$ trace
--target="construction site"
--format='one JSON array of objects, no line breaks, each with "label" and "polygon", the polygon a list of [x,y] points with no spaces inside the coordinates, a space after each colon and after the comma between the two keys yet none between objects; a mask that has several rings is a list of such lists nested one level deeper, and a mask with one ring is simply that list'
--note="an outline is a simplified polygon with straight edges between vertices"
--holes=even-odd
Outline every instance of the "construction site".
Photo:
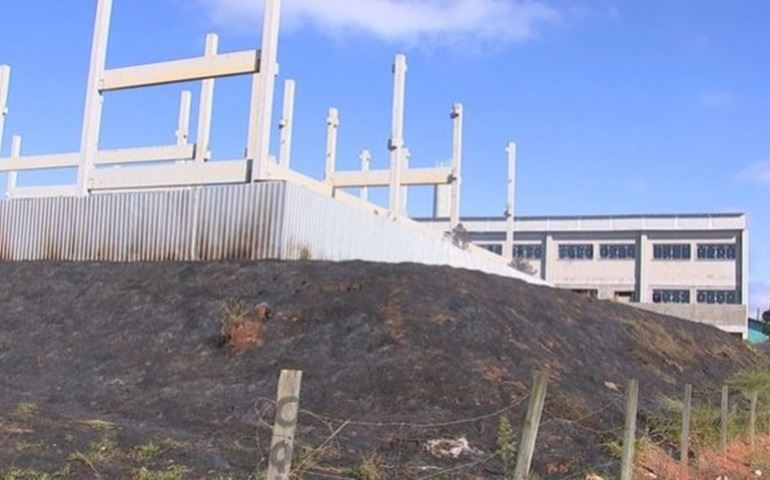
[{"label": "construction site", "polygon": [[[174,480],[179,479],[602,479],[757,478],[770,473],[770,358],[748,343],[749,238],[745,215],[738,213],[527,218],[516,216],[517,142],[499,146],[508,171],[504,215],[486,218],[461,216],[465,115],[463,103],[447,105],[451,160],[447,166],[415,166],[405,139],[407,57],[397,53],[393,65],[391,128],[387,140],[388,169],[372,168],[372,151],[362,150],[359,170],[338,169],[339,109],[328,108],[323,179],[315,179],[292,168],[296,80],[279,76],[279,32],[283,0],[265,0],[261,44],[247,51],[219,52],[217,34],[208,34],[201,57],[106,68],[114,0],[97,0],[79,151],[25,156],[20,133],[5,131],[5,120],[13,115],[12,66],[0,65],[0,157],[4,138],[10,138],[8,158],[0,158],[0,170],[7,175],[6,198],[0,202],[0,474],[1,480],[100,479]],[[193,92],[181,90],[175,143],[123,149],[100,149],[103,105],[111,92],[200,81],[197,119],[191,119]],[[238,76],[251,80],[249,115],[243,158],[215,161],[210,148],[216,80]],[[77,172],[74,184],[21,186],[18,175],[63,169]],[[411,187],[433,188],[433,217],[412,219],[407,208]],[[370,190],[387,188],[387,206],[371,201]]]}]

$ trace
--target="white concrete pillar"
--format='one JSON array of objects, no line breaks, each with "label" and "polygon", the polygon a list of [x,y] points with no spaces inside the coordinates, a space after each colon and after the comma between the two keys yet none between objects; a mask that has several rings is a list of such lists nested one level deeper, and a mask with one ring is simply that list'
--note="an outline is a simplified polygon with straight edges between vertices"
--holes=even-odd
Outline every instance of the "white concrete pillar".
[{"label": "white concrete pillar", "polygon": [[748,309],[750,302],[750,266],[749,233],[748,228],[745,228],[742,233],[741,240],[741,252],[740,256],[741,260],[741,296],[742,304],[747,307],[747,316],[748,314]]},{"label": "white concrete pillar", "polygon": [[176,132],[177,145],[187,145],[189,141],[190,120],[192,95],[190,91],[185,90],[181,92],[180,100],[180,104],[178,122],[178,126]]},{"label": "white concrete pillar", "polygon": [[516,143],[510,142],[506,149],[508,156],[507,195],[506,209],[505,213],[506,219],[506,230],[505,243],[503,251],[503,256],[510,261],[513,257],[514,237],[515,205],[516,173],[517,153],[517,147]]},{"label": "white concrete pillar", "polygon": [[[20,158],[21,154],[22,142],[22,138],[17,135],[12,137],[11,144],[11,150],[10,157],[14,159]],[[12,171],[7,173],[7,178],[6,197],[11,197],[14,189],[17,187],[17,177],[18,175],[16,171]]]},{"label": "white concrete pillar", "polygon": [[[401,197],[400,201],[401,209],[400,215],[409,216],[408,209],[408,190],[409,188],[406,184],[401,187]],[[411,153],[409,148],[405,147],[403,153],[402,172],[408,170],[410,167],[411,157]]]},{"label": "white concrete pillar", "polygon": [[394,68],[394,86],[392,116],[392,125],[391,136],[389,145],[390,153],[389,209],[394,214],[398,214],[402,211],[401,204],[402,197],[401,192],[401,171],[404,155],[404,124],[405,90],[407,64],[405,55],[398,54],[395,59]]},{"label": "white concrete pillar", "polygon": [[652,299],[650,289],[647,271],[648,265],[651,260],[649,241],[647,233],[642,232],[637,239],[636,280],[636,294],[638,303],[651,303]]},{"label": "white concrete pillar", "polygon": [[10,83],[11,69],[9,65],[0,65],[0,156],[2,156],[2,148],[4,136],[4,130],[6,118],[8,114],[8,100]]},{"label": "white concrete pillar", "polygon": [[454,105],[450,116],[453,120],[453,137],[452,160],[452,176],[450,208],[450,228],[453,229],[461,222],[460,216],[461,196],[462,172],[463,134],[463,105],[459,103]]},{"label": "white concrete pillar", "polygon": [[286,168],[290,168],[291,160],[291,155],[293,136],[293,123],[295,96],[296,84],[295,80],[287,79],[284,85],[284,93],[282,117],[280,123],[280,142],[279,161],[280,165]]},{"label": "white concrete pillar", "polygon": [[[195,158],[195,163],[202,163],[210,160],[210,147],[211,129],[215,83],[215,79],[207,79],[202,81],[198,117],[198,125],[196,141]],[[218,44],[219,42],[217,34],[207,34],[205,44],[205,57],[212,57],[218,55]]]},{"label": "white concrete pillar", "polygon": [[547,233],[544,240],[543,250],[543,257],[541,269],[542,279],[549,282],[553,282],[554,275],[553,271],[555,262],[558,261],[558,249],[553,237],[553,233]]},{"label": "white concrete pillar", "polygon": [[77,190],[79,195],[85,196],[89,194],[91,178],[95,165],[98,147],[103,106],[103,96],[100,90],[100,84],[105,68],[111,15],[112,11],[112,0],[98,0],[97,5],[87,86],[86,93],[80,150],[81,156],[77,179]]},{"label": "white concrete pillar", "polygon": [[267,177],[266,168],[270,153],[270,137],[276,79],[279,69],[277,58],[280,23],[281,0],[266,0],[264,13],[260,62],[260,73],[253,75],[247,154],[247,158],[252,160],[252,181],[256,181]]},{"label": "white concrete pillar", "polygon": [[[366,149],[363,149],[360,155],[361,167],[361,171],[365,172],[369,171],[371,167],[371,159],[372,157],[370,151]],[[368,198],[369,188],[365,186],[360,188],[360,198],[363,200],[368,202]]]},{"label": "white concrete pillar", "polygon": [[[433,217],[436,219],[449,219],[451,212],[451,185],[445,184],[434,186],[434,194]],[[454,228],[454,227],[450,225],[450,230]]]},{"label": "white concrete pillar", "polygon": [[324,178],[326,182],[331,182],[333,178],[336,167],[337,149],[338,131],[340,123],[339,112],[337,108],[330,108],[328,112],[327,123],[326,161],[325,164],[325,176]]}]

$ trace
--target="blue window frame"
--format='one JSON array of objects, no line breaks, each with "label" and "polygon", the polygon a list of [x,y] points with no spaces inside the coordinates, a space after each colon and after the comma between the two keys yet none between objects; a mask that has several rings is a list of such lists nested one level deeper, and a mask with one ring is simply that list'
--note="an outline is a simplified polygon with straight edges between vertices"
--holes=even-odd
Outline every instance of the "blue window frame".
[{"label": "blue window frame", "polygon": [[690,291],[682,289],[653,289],[653,303],[660,304],[690,304]]},{"label": "blue window frame", "polygon": [[514,245],[513,256],[517,258],[532,259],[539,260],[543,258],[543,249],[542,245]]},{"label": "blue window frame", "polygon": [[478,246],[498,255],[502,255],[502,252],[503,248],[502,244],[479,244]]},{"label": "blue window frame", "polygon": [[691,244],[655,244],[653,247],[653,258],[660,260],[691,260]]},{"label": "blue window frame", "polygon": [[697,257],[700,260],[735,260],[737,257],[737,246],[734,244],[698,244]]},{"label": "blue window frame", "polygon": [[559,246],[559,258],[563,260],[592,260],[594,257],[594,247],[590,244],[568,244]]},{"label": "blue window frame", "polygon": [[636,259],[636,244],[602,244],[600,247],[600,258],[605,259],[616,259],[620,260],[629,259]]},{"label": "blue window frame", "polygon": [[717,304],[723,305],[739,304],[739,296],[737,290],[698,290],[697,295],[697,303],[702,304]]}]

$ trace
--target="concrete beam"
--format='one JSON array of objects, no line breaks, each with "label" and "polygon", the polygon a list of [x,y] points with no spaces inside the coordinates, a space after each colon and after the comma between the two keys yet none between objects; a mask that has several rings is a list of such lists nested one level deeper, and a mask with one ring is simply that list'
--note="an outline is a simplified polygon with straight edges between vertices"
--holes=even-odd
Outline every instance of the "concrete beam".
[{"label": "concrete beam", "polygon": [[[361,152],[360,156],[361,166],[361,171],[366,172],[370,171],[371,167],[371,159],[372,157],[370,151],[365,149]],[[364,201],[368,201],[369,188],[365,186],[360,187],[360,199]]]},{"label": "concrete beam", "polygon": [[[195,154],[195,159],[196,163],[202,163],[210,160],[210,147],[211,127],[213,111],[213,105],[215,81],[212,77],[202,82],[198,116],[198,127],[196,141],[197,146]],[[206,35],[204,59],[210,60],[216,58],[218,51],[218,37],[215,33]]]},{"label": "concrete beam", "polygon": [[291,163],[291,156],[293,136],[295,95],[296,83],[293,79],[285,80],[284,89],[283,110],[280,125],[280,141],[279,162],[284,168],[289,168]]},{"label": "concrete beam", "polygon": [[[392,172],[389,170],[371,170],[367,171],[336,171],[329,182],[336,188],[375,187],[385,187],[389,186],[392,178]],[[451,181],[451,168],[447,167],[436,167],[434,168],[417,168],[406,170],[400,173],[400,180],[399,185],[409,185],[413,186],[426,185],[449,184]]]},{"label": "concrete beam", "polygon": [[[182,160],[191,160],[195,146],[189,145],[179,145],[148,147],[129,149],[106,150],[97,152],[96,164],[118,164]],[[6,172],[76,167],[80,164],[80,153],[75,153],[32,156],[14,158],[0,159],[0,172]]]},{"label": "concrete beam", "polygon": [[242,160],[234,161],[198,163],[190,162],[179,164],[143,167],[112,169],[99,169],[94,173],[93,190],[115,190],[180,187],[185,186],[245,183],[247,181],[248,163]]},{"label": "concrete beam", "polygon": [[[17,171],[9,171],[7,174],[7,180],[6,197],[11,198],[14,191],[17,187]],[[22,140],[21,136],[13,136],[11,142],[11,152],[10,157],[13,159],[17,159],[21,156]]]},{"label": "concrete beam", "polygon": [[404,155],[404,119],[405,97],[405,87],[407,67],[406,57],[402,55],[396,55],[393,71],[394,75],[394,87],[392,111],[392,121],[391,136],[389,144],[390,154],[389,209],[394,215],[402,212],[401,203],[402,197],[400,188],[402,183],[401,173]]},{"label": "concrete beam", "polygon": [[103,74],[101,83],[100,92],[106,92],[152,86],[240,75],[258,72],[260,68],[260,52],[256,50],[210,55],[192,58],[106,70]]},{"label": "concrete beam", "polygon": [[188,144],[189,138],[190,124],[192,93],[186,90],[181,93],[178,123],[176,133],[177,145],[181,146]]},{"label": "concrete beam", "polygon": [[112,10],[112,0],[98,0],[97,5],[88,78],[86,92],[80,151],[80,163],[77,180],[77,190],[79,195],[87,196],[89,192],[89,186],[95,165],[99,141],[103,103],[103,97],[101,91],[106,61],[110,22]]}]

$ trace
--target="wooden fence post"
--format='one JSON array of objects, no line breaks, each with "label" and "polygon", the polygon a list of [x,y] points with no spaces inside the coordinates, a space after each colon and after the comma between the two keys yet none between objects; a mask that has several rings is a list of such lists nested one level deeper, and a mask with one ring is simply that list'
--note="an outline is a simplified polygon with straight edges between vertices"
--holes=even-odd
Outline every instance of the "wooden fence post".
[{"label": "wooden fence post", "polygon": [[513,478],[515,480],[525,480],[529,478],[530,471],[538,432],[547,390],[548,378],[546,374],[542,373],[537,373],[534,378],[534,384],[530,397],[524,425],[522,431],[522,435],[517,455],[517,460]]},{"label": "wooden fence post", "polygon": [[685,386],[685,395],[683,407],[680,452],[680,470],[681,468],[680,478],[685,479],[689,478],[689,444],[690,428],[692,401],[692,385],[689,384]]},{"label": "wooden fence post", "polygon": [[728,431],[729,390],[728,385],[722,387],[721,407],[720,440],[720,450],[723,456],[726,455]]},{"label": "wooden fence post", "polygon": [[299,409],[299,399],[302,375],[302,371],[283,370],[279,378],[275,418],[268,464],[267,480],[288,480],[290,476],[294,443],[294,439]]},{"label": "wooden fence post", "polygon": [[750,399],[751,403],[750,408],[750,421],[749,430],[750,444],[752,449],[756,446],[756,427],[757,415],[758,391],[752,391]]},{"label": "wooden fence post", "polygon": [[639,385],[638,380],[633,379],[629,381],[626,393],[625,422],[621,467],[621,480],[632,480],[633,474],[634,457],[636,433],[636,424],[638,405]]}]

